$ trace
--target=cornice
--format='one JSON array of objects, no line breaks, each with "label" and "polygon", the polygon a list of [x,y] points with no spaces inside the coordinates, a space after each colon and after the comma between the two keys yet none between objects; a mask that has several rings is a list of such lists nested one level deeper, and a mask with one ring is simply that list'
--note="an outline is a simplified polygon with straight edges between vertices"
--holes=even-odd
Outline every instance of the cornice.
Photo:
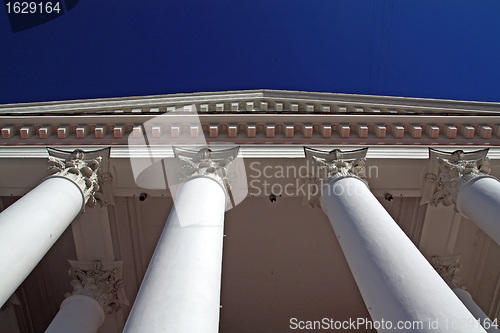
[{"label": "cornice", "polygon": [[204,93],[176,94],[156,96],[132,97],[52,102],[11,104],[0,105],[0,114],[38,114],[42,115],[61,114],[155,114],[181,108],[188,108],[195,107],[199,113],[209,113],[213,112],[224,113],[238,112],[243,113],[305,113],[346,114],[351,113],[378,114],[500,114],[500,103],[474,102],[413,98],[324,93],[266,90],[248,90],[246,91],[235,91]]},{"label": "cornice", "polygon": [[[470,102],[393,97],[263,90],[186,94],[38,103],[0,105],[0,145],[85,145],[106,146],[127,144],[127,137],[140,129],[146,122],[151,125],[145,127],[146,135],[154,137],[157,144],[183,144],[176,138],[204,136],[209,143],[230,143],[240,145],[276,143],[280,144],[321,145],[472,145],[492,146],[500,145],[500,103]],[[154,118],[161,116],[162,120],[181,115],[184,122],[164,121],[155,125]]]},{"label": "cornice", "polygon": [[[145,128],[148,136],[156,138],[156,143],[173,144],[180,144],[175,138],[204,136],[210,143],[257,144],[274,142],[283,144],[288,143],[308,145],[315,144],[386,145],[397,144],[428,145],[500,145],[500,116],[435,116],[384,115],[310,114],[257,114],[200,114],[198,115],[185,115],[182,123],[160,123],[154,125],[154,117],[149,115],[58,116],[0,116],[0,145],[110,145],[127,144],[127,137],[140,129],[145,122],[152,124]],[[168,113],[161,118],[168,117]]]}]

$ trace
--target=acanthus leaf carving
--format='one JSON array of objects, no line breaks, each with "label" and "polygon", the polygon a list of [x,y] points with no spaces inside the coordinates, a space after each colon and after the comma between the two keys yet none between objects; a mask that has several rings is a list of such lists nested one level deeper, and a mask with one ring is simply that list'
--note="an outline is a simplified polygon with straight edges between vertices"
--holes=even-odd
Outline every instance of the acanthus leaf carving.
[{"label": "acanthus leaf carving", "polygon": [[361,180],[368,185],[366,179],[366,170],[365,165],[367,148],[351,151],[344,152],[339,149],[335,149],[328,152],[324,152],[309,148],[304,147],[305,152],[308,163],[311,162],[311,168],[309,168],[309,175],[304,179],[308,186],[316,187],[315,193],[309,193],[307,198],[310,206],[315,207],[321,207],[320,200],[323,185],[328,182],[332,182],[340,178],[355,177]]},{"label": "acanthus leaf carving", "polygon": [[239,147],[235,147],[222,150],[212,150],[207,147],[203,147],[197,150],[186,149],[177,147],[173,147],[174,153],[179,163],[178,173],[175,180],[179,183],[184,182],[192,178],[199,177],[206,177],[211,178],[218,182],[223,188],[226,194],[226,200],[227,207],[234,207],[235,205],[232,189],[231,181],[238,178],[237,172],[228,166],[235,161],[238,155]]},{"label": "acanthus leaf carving", "polygon": [[67,293],[66,297],[74,295],[83,295],[91,297],[97,301],[102,307],[105,312],[109,314],[118,311],[124,305],[129,305],[123,290],[124,284],[123,280],[119,278],[119,268],[120,262],[114,263],[109,268],[105,269],[102,262],[97,260],[88,263],[84,262],[70,261],[72,266],[68,273],[74,278],[71,282],[73,289],[72,293]]},{"label": "acanthus leaf carving", "polygon": [[430,262],[433,267],[448,285],[452,288],[458,288],[467,289],[462,285],[460,283],[460,278],[457,273],[461,270],[462,266],[459,262],[461,255],[453,255],[455,256],[443,257],[435,256],[431,257]]},{"label": "acanthus leaf carving", "polygon": [[444,206],[455,205],[459,190],[467,183],[478,176],[489,174],[491,170],[489,166],[489,158],[485,156],[474,158],[468,158],[462,150],[458,150],[450,154],[447,159],[437,155],[438,167],[439,169],[437,174],[433,173],[429,173],[425,176],[427,182],[435,184],[435,190],[430,200],[431,204],[436,206],[441,202]]},{"label": "acanthus leaf carving", "polygon": [[177,150],[176,149],[176,154],[181,163],[181,173],[179,176],[180,180],[183,181],[196,176],[206,176],[215,178],[225,184],[228,175],[227,172],[227,166],[237,157],[234,155],[228,155],[220,157],[214,156],[211,149],[205,147],[198,150],[195,156],[188,156],[184,155]]},{"label": "acanthus leaf carving", "polygon": [[[102,156],[97,156],[90,158],[86,158],[86,154],[83,150],[77,149],[70,153],[64,152],[58,152],[54,153],[49,149],[48,171],[50,175],[68,178],[74,182],[81,190],[84,198],[85,204],[89,207],[94,207],[98,202],[101,207],[107,204],[107,200],[101,191],[100,181],[103,181],[100,177],[99,173],[102,161]],[[104,181],[109,181],[111,176],[107,172]]]}]

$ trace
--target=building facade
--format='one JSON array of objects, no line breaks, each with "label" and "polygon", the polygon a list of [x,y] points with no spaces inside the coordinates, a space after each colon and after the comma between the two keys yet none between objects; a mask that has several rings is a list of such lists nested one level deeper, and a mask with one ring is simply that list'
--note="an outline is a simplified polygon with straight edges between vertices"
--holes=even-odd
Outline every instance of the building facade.
[{"label": "building facade", "polygon": [[0,105],[0,269],[3,273],[0,282],[0,326],[4,332],[279,332],[307,330],[357,332],[416,331],[441,332],[494,332],[500,309],[500,182],[500,104],[492,103],[282,91],[259,90],[5,105]]}]

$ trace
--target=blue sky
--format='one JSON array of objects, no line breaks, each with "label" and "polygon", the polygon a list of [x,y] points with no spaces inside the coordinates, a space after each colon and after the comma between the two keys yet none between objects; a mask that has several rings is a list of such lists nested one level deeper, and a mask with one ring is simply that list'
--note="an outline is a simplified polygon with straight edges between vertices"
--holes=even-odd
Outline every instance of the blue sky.
[{"label": "blue sky", "polygon": [[49,22],[20,32],[12,32],[5,9],[0,7],[0,103],[8,103],[148,95],[189,92],[252,89],[274,89],[489,101],[500,101],[500,1],[399,1],[318,1],[117,1],[86,1],[78,3],[72,10]]}]

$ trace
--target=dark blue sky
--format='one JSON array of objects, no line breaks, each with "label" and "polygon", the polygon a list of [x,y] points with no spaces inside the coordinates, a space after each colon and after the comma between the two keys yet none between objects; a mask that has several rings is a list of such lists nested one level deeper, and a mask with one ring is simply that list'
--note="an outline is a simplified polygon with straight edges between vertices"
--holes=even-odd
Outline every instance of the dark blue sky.
[{"label": "dark blue sky", "polygon": [[94,1],[82,0],[69,12],[47,23],[16,33],[12,32],[5,9],[0,7],[0,103],[24,102],[163,94],[182,92],[213,91],[268,88],[275,89],[490,101],[500,101],[500,1],[433,1],[414,0],[375,1],[228,1]]}]

